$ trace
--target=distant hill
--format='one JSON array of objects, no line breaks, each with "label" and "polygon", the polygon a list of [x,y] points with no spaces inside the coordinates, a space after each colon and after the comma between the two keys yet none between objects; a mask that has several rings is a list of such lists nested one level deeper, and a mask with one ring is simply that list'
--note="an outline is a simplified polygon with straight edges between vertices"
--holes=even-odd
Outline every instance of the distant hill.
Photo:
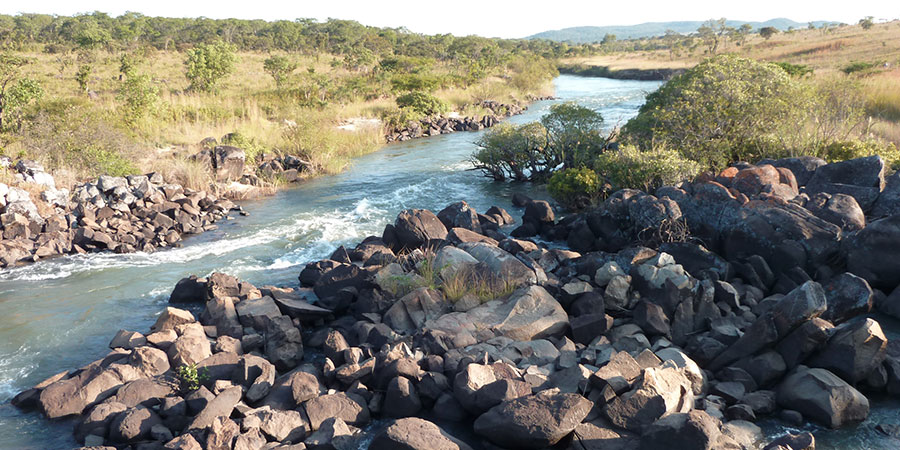
[{"label": "distant hill", "polygon": [[[695,32],[705,21],[676,21],[674,22],[650,22],[636,25],[614,26],[590,26],[574,27],[543,32],[527,37],[527,39],[546,39],[556,41],[563,41],[575,43],[585,43],[600,42],[606,34],[613,34],[619,39],[627,39],[651,37],[664,35],[667,30],[672,30],[684,34]],[[756,30],[765,27],[774,27],[782,31],[786,30],[791,27],[796,28],[806,28],[809,23],[800,23],[784,18],[777,18],[762,22],[752,22],[732,20],[727,21],[727,26],[736,27],[748,23]],[[817,27],[827,23],[837,23],[828,21],[814,21],[813,24]]]}]

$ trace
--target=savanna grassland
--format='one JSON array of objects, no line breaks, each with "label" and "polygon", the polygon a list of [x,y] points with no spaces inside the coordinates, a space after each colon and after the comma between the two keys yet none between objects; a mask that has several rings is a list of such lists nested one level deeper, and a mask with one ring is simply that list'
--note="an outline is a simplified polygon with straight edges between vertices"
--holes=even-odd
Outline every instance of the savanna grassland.
[{"label": "savanna grassland", "polygon": [[263,21],[155,18],[131,14],[113,18],[100,13],[72,17],[32,15],[0,16],[0,48],[4,59],[2,117],[0,151],[9,157],[37,159],[68,181],[99,175],[158,171],[187,186],[203,187],[209,181],[205,172],[186,159],[204,138],[229,136],[229,142],[244,149],[253,161],[264,153],[291,153],[311,162],[312,173],[333,173],[341,170],[353,157],[375,150],[384,142],[384,129],[427,114],[413,105],[398,106],[397,98],[414,92],[432,98],[440,111],[477,116],[488,112],[478,104],[484,99],[523,104],[535,96],[549,95],[557,57],[576,54],[580,48],[547,42],[488,39],[479,37],[425,36],[398,29],[375,28],[348,21],[333,20],[323,23],[307,20],[272,22]]}]

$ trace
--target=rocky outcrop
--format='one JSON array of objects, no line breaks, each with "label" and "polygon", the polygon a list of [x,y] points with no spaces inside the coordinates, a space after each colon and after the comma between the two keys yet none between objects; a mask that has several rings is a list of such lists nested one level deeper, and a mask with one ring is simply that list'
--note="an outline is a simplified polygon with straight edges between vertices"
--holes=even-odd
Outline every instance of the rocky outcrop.
[{"label": "rocky outcrop", "polygon": [[139,251],[149,252],[161,248],[177,245],[185,236],[215,229],[215,222],[221,220],[235,207],[232,202],[207,192],[187,190],[180,185],[165,183],[160,174],[134,175],[126,177],[101,176],[95,181],[77,185],[70,196],[67,189],[56,189],[54,179],[37,163],[22,160],[14,166],[23,182],[36,183],[44,187],[39,199],[20,188],[0,184],[0,227],[2,234],[0,241],[0,265],[5,267],[60,255],[100,251],[124,253]]},{"label": "rocky outcrop", "polygon": [[387,142],[400,142],[412,139],[464,131],[479,131],[493,126],[499,123],[501,118],[521,114],[528,108],[514,104],[506,104],[490,100],[486,100],[476,105],[492,112],[481,117],[456,117],[448,116],[428,117],[418,121],[411,121],[405,125],[387,131],[385,137]]},{"label": "rocky outcrop", "polygon": [[[356,448],[368,441],[371,448],[640,448],[755,449],[763,446],[761,431],[752,422],[768,417],[800,423],[810,419],[830,427],[848,426],[867,418],[869,402],[862,392],[900,393],[900,364],[877,320],[863,317],[874,305],[884,311],[900,311],[897,291],[887,296],[878,291],[895,285],[890,271],[864,260],[856,248],[890,247],[890,218],[863,222],[856,232],[818,216],[805,206],[808,182],[847,184],[814,160],[794,160],[736,167],[709,180],[658,189],[654,195],[623,190],[594,210],[558,220],[551,204],[520,198],[523,225],[511,231],[512,218],[499,207],[482,214],[460,201],[435,214],[426,210],[405,210],[380,235],[334,251],[328,259],[310,262],[299,275],[300,287],[256,286],[221,273],[179,280],[169,302],[203,307],[199,316],[172,306],[162,313],[148,334],[122,330],[110,341],[113,353],[76,371],[62,373],[18,395],[12,403],[23,408],[35,408],[52,418],[81,415],[75,438],[94,444],[117,445],[151,442],[157,446],[256,448],[304,444],[308,448]],[[194,365],[206,376],[194,384],[177,374]],[[678,238],[680,229],[704,236],[703,244]],[[872,160],[857,168],[868,175]]]}]

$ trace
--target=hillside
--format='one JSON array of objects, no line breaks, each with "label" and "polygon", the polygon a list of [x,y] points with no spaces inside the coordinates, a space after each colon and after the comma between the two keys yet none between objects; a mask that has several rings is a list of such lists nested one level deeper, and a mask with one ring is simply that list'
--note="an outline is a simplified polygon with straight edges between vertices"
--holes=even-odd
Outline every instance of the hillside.
[{"label": "hillside", "polygon": [[[608,34],[614,35],[619,39],[630,39],[660,36],[664,35],[667,30],[672,30],[683,34],[694,32],[702,25],[704,21],[675,21],[671,22],[650,22],[634,25],[612,26],[588,26],[574,27],[557,30],[546,31],[527,37],[527,39],[546,39],[554,41],[563,41],[575,43],[586,43],[599,42]],[[783,18],[777,18],[762,22],[751,22],[735,20],[726,21],[728,26],[737,28],[746,23],[750,24],[755,30],[765,27],[773,27],[785,32],[790,28],[798,29],[807,27],[809,23],[802,23]],[[834,23],[825,21],[816,21],[812,23],[818,27],[826,23]]]}]

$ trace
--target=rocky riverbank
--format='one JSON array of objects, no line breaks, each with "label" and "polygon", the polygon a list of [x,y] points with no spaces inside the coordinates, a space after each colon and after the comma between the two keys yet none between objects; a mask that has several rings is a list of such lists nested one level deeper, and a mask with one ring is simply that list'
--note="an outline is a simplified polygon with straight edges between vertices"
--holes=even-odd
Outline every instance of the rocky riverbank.
[{"label": "rocky riverbank", "polygon": [[567,74],[581,76],[600,77],[624,80],[657,81],[666,81],[684,72],[685,69],[666,68],[648,69],[614,69],[604,66],[562,65],[558,69],[561,74]]},{"label": "rocky riverbank", "polygon": [[0,267],[7,267],[61,255],[102,251],[125,253],[139,251],[148,252],[178,244],[184,236],[214,229],[216,222],[226,217],[230,210],[240,210],[229,200],[204,191],[194,191],[177,184],[166,183],[159,174],[136,175],[125,177],[100,176],[97,180],[77,185],[73,190],[57,188],[54,177],[33,161],[21,160],[15,163],[7,159],[0,171],[12,169],[17,183],[10,185],[0,183]]},{"label": "rocky riverbank", "polygon": [[[527,110],[527,106],[520,106],[516,104],[508,104],[487,100],[478,105],[489,110],[493,113],[479,117],[456,117],[450,116],[428,117],[418,121],[412,121],[404,126],[388,130],[385,137],[386,142],[400,142],[418,138],[463,131],[478,131],[492,127],[498,123],[504,118],[520,114]],[[534,97],[531,101],[549,100],[554,97]]]},{"label": "rocky riverbank", "polygon": [[799,427],[808,420],[836,429],[867,418],[870,394],[900,394],[900,352],[868,314],[873,309],[899,317],[900,174],[885,178],[884,161],[875,157],[830,164],[810,157],[738,165],[718,174],[654,192],[620,191],[596,209],[557,220],[549,203],[516,198],[524,212],[520,222],[496,206],[480,214],[461,201],[441,211],[406,210],[378,236],[371,236],[353,248],[338,247],[329,259],[309,263],[299,274],[299,283],[257,287],[220,273],[183,279],[174,287],[168,307],[147,334],[122,330],[111,340],[111,354],[78,370],[60,373],[15,397],[14,404],[56,418],[78,416],[75,437],[86,445],[140,448],[400,448],[739,449],[814,449],[812,434],[789,435],[768,444],[753,421],[770,416]]}]

